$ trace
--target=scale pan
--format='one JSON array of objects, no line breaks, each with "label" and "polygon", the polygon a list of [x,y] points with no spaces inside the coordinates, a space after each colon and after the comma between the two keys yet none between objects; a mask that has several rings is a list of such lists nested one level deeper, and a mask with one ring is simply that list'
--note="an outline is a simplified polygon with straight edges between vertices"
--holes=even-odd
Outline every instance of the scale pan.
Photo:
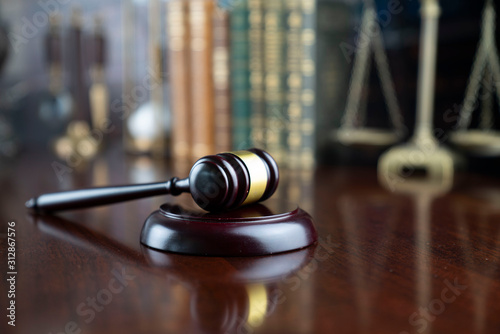
[{"label": "scale pan", "polygon": [[346,146],[360,147],[389,147],[399,142],[401,138],[396,132],[390,131],[384,129],[364,128],[341,129],[334,132],[333,136],[335,140]]},{"label": "scale pan", "polygon": [[476,130],[457,131],[450,134],[450,142],[459,149],[469,154],[480,156],[495,156],[500,155],[500,132],[488,130],[488,131],[476,129]]}]

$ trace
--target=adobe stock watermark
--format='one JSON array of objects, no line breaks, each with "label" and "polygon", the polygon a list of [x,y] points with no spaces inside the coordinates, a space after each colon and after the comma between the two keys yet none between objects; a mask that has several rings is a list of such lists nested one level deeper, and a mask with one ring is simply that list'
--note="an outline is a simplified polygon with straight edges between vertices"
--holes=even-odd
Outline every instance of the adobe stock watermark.
[{"label": "adobe stock watermark", "polygon": [[[418,310],[411,314],[408,319],[409,325],[413,327],[414,332],[422,333],[426,330],[430,323],[434,322],[438,316],[444,313],[448,305],[454,302],[461,295],[463,291],[467,289],[468,285],[463,285],[458,282],[458,278],[455,278],[452,284],[447,278],[443,282],[445,286],[441,291],[439,298],[436,298],[430,301],[426,307],[421,306]],[[398,334],[410,334],[411,332],[407,331],[403,331]]]},{"label": "adobe stock watermark", "polygon": [[69,4],[72,0],[40,0],[36,2],[40,8],[30,17],[24,16],[20,18],[21,23],[19,33],[13,32],[12,31],[8,33],[8,39],[14,52],[18,53],[23,46],[27,44],[39,34],[41,29],[48,25],[50,16],[55,15],[61,12],[61,7]]},{"label": "adobe stock watermark", "polygon": [[393,16],[401,13],[404,9],[404,8],[400,0],[390,0],[387,4],[387,8],[377,11],[373,20],[364,27],[360,26],[353,27],[358,34],[354,43],[354,45],[347,42],[341,42],[339,46],[346,60],[350,65],[355,55],[359,50],[368,46],[373,37],[381,33],[381,27],[384,28],[388,26],[392,22]]},{"label": "adobe stock watermark", "polygon": [[128,91],[122,93],[121,97],[114,99],[110,104],[110,109],[113,114],[119,114],[118,118],[121,120],[125,120],[129,116],[132,111],[137,109],[142,104],[148,101],[150,92],[162,84],[161,78],[166,78],[169,72],[163,72],[157,73],[159,70],[149,66],[146,69],[146,73],[142,78],[139,83]]},{"label": "adobe stock watermark", "polygon": [[[287,298],[285,294],[285,289],[293,292],[298,290],[304,282],[308,280],[319,268],[320,264],[328,260],[335,251],[335,248],[339,246],[331,240],[331,235],[329,235],[325,238],[318,238],[318,245],[315,250],[313,257],[310,262],[292,275],[282,279],[282,281],[286,286],[282,288],[276,288],[271,292],[275,297],[266,301],[265,305],[256,305],[257,312],[262,316],[258,318],[264,319],[269,316],[268,311],[269,309],[273,309],[278,305],[280,305],[286,302]],[[259,324],[253,324],[248,322],[247,319],[239,317],[238,320],[240,326],[238,326],[237,334],[250,334],[255,332]]]},{"label": "adobe stock watermark", "polygon": [[[77,305],[75,312],[80,317],[85,324],[90,324],[96,317],[97,313],[102,312],[105,308],[108,305],[112,302],[115,296],[123,292],[130,282],[134,280],[136,276],[131,274],[131,272],[125,267],[119,264],[121,266],[120,270],[116,269],[116,268],[111,271],[113,278],[110,279],[106,287],[98,291],[95,296],[87,297],[86,300]],[[77,334],[82,333],[82,327],[75,321],[68,321],[62,330],[55,332],[49,332],[49,334]]]}]

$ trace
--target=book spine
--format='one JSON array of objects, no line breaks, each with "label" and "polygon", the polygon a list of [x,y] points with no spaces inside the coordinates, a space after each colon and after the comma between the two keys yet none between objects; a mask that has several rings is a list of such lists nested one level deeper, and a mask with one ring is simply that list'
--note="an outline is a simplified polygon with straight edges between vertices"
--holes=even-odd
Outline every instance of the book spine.
[{"label": "book spine", "polygon": [[230,151],[232,148],[231,130],[232,132],[231,121],[231,108],[229,70],[229,16],[227,11],[220,9],[214,10],[213,25],[213,35],[214,39],[213,58],[213,71],[214,93],[215,125],[214,136],[216,152],[221,152]]},{"label": "book spine", "polygon": [[236,2],[231,13],[231,72],[233,127],[233,149],[244,149],[252,146],[250,139],[251,132],[250,118],[251,116],[249,90],[250,90],[249,73],[249,36],[248,31],[249,27],[248,6],[247,1],[241,0]]},{"label": "book spine", "polygon": [[191,125],[190,81],[189,60],[189,29],[187,17],[187,2],[183,0],[172,0],[167,3],[167,19],[166,17],[168,40],[168,66],[171,83],[172,134],[172,152],[174,158],[185,160],[190,158],[191,152],[191,136],[192,132]]},{"label": "book spine", "polygon": [[288,122],[284,105],[285,80],[284,51],[284,33],[285,21],[284,0],[265,1],[265,35],[264,39],[265,55],[265,83],[264,81],[266,114],[265,121],[265,132],[264,136],[267,150],[275,159],[277,163],[282,165],[285,163],[286,133],[286,126]]},{"label": "book spine", "polygon": [[302,16],[301,0],[286,0],[286,14],[287,26],[286,41],[287,45],[286,56],[286,73],[287,77],[286,84],[286,108],[288,120],[287,129],[287,160],[290,168],[297,168],[301,165],[302,139],[302,118],[303,116],[301,98],[302,90],[302,23],[303,14]]},{"label": "book spine", "polygon": [[263,149],[267,148],[264,141],[265,119],[264,88],[264,21],[263,0],[248,0],[248,7],[249,27],[248,31],[249,45],[249,70],[251,125],[251,137],[252,145]]},{"label": "book spine", "polygon": [[211,68],[212,64],[212,17],[214,5],[213,1],[209,0],[191,0],[189,3],[190,41],[191,59],[191,92],[192,114],[192,155],[193,159],[197,159],[203,156],[216,153],[214,146],[214,135],[213,80]]},{"label": "book spine", "polygon": [[315,159],[316,149],[316,132],[315,128],[316,120],[316,98],[315,94],[316,88],[316,30],[316,0],[302,0],[302,11],[303,15],[302,30],[302,65],[302,90],[301,94],[302,112],[301,128],[302,138],[301,167],[306,170],[314,167],[316,163]]}]

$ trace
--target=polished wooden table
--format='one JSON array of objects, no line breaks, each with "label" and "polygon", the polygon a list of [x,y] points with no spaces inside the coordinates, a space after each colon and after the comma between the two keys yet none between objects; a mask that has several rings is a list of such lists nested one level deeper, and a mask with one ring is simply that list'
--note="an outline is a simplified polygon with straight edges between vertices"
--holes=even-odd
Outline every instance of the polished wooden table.
[{"label": "polished wooden table", "polygon": [[[75,162],[73,166],[63,165],[49,154],[26,152],[13,162],[2,163],[0,171],[1,273],[1,318],[0,329],[3,333],[332,333],[498,333],[500,329],[500,180],[471,174],[461,174],[454,188],[447,193],[437,194],[421,189],[412,193],[390,192],[379,185],[375,169],[370,168],[322,167],[311,173],[283,172],[283,180],[275,197],[297,202],[314,217],[320,241],[312,247],[279,255],[249,258],[200,257],[163,253],[140,246],[139,239],[142,223],[148,215],[170,197],[149,199],[51,216],[32,216],[24,208],[24,202],[30,197],[44,192],[96,185],[148,182],[165,180],[175,172],[179,176],[187,176],[188,166],[175,166],[141,157],[126,157],[118,150],[113,150],[90,163]],[[7,324],[9,279],[7,263],[7,222],[15,223],[16,260],[15,265],[15,329]]]}]

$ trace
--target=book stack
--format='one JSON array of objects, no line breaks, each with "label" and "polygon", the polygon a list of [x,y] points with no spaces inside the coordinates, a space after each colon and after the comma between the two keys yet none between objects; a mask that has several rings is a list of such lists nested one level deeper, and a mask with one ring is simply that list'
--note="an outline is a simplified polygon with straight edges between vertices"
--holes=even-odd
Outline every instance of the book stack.
[{"label": "book stack", "polygon": [[315,134],[315,96],[316,0],[240,0],[233,2],[228,10],[219,9],[214,0],[172,0],[167,3],[167,28],[169,51],[169,69],[171,80],[171,97],[173,114],[172,143],[174,157],[196,159],[201,156],[222,151],[242,149],[254,146],[268,150],[282,167],[286,165],[291,168],[307,169],[314,166]]},{"label": "book stack", "polygon": [[213,11],[213,2],[208,0],[194,0],[190,1],[176,0],[167,3],[167,26],[169,57],[169,71],[171,80],[172,126],[172,152],[175,159],[189,159],[215,153],[214,140],[215,129],[214,124],[213,80],[211,72],[212,66],[212,29],[211,18]]}]

